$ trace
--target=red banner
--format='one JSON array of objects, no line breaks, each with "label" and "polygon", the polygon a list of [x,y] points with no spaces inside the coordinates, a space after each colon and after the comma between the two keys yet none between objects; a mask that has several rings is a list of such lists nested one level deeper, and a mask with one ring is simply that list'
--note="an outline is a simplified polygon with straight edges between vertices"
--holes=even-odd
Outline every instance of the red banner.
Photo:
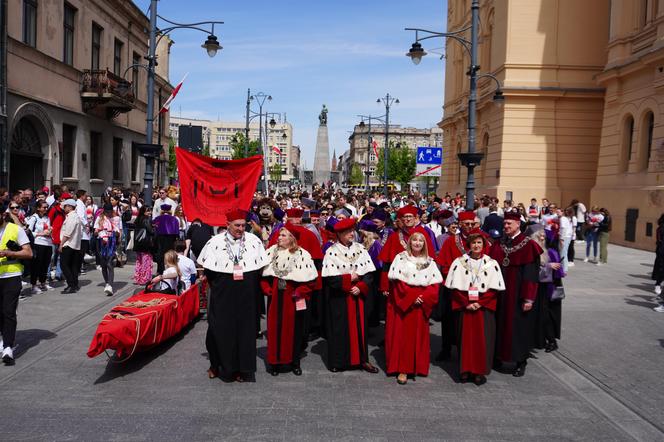
[{"label": "red banner", "polygon": [[181,201],[186,218],[191,221],[197,218],[212,226],[226,225],[226,214],[229,210],[240,208],[245,210],[249,209],[258,181],[262,173],[263,163],[262,156],[257,155],[249,158],[236,160],[219,160],[196,154],[184,149],[176,147],[176,157],[179,176]]}]

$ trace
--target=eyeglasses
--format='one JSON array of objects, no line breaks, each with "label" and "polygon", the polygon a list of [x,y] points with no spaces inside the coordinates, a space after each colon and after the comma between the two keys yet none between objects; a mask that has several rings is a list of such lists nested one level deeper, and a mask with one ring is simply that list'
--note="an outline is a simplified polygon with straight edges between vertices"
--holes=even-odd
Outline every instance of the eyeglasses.
[{"label": "eyeglasses", "polygon": [[11,206],[10,208],[11,210],[15,210],[19,209],[19,206]]}]

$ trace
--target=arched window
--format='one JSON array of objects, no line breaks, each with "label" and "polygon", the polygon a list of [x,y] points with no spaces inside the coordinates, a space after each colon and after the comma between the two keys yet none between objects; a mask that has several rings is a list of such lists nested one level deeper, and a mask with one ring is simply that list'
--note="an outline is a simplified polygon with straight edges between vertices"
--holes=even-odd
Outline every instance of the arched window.
[{"label": "arched window", "polygon": [[654,115],[652,111],[648,111],[644,116],[641,122],[641,130],[639,156],[639,170],[643,171],[648,169],[649,162],[651,155],[653,138],[654,124]]},{"label": "arched window", "polygon": [[634,129],[634,118],[630,115],[624,120],[622,135],[621,152],[619,172],[628,172],[629,164],[631,160],[632,148]]}]

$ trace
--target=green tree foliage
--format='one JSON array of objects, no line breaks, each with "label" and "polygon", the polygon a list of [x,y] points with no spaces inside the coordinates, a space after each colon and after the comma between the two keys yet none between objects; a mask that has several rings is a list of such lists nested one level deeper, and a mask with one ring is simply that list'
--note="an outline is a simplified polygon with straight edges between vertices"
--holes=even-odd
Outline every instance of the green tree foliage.
[{"label": "green tree foliage", "polygon": [[271,181],[276,182],[281,181],[282,175],[282,167],[278,164],[274,164],[268,168],[269,172],[270,178]]},{"label": "green tree foliage", "polygon": [[204,146],[202,150],[201,154],[208,157],[210,156],[210,148],[209,144],[205,146]]},{"label": "green tree foliage", "polygon": [[[245,158],[245,144],[246,136],[241,132],[237,132],[233,137],[230,143],[232,154],[232,159],[238,159]],[[263,155],[260,141],[257,140],[249,141],[248,156],[249,157],[256,155]]]},{"label": "green tree foliage", "polygon": [[[388,175],[388,181],[398,182],[402,185],[402,189],[405,189],[407,183],[411,181],[414,177],[416,169],[416,156],[414,151],[406,147],[395,146],[391,141],[388,150],[388,165],[387,169]],[[384,177],[384,151],[380,149],[376,173],[381,179]]]},{"label": "green tree foliage", "polygon": [[360,185],[363,183],[364,179],[364,175],[359,165],[354,163],[351,168],[350,180],[350,184],[353,185]]}]

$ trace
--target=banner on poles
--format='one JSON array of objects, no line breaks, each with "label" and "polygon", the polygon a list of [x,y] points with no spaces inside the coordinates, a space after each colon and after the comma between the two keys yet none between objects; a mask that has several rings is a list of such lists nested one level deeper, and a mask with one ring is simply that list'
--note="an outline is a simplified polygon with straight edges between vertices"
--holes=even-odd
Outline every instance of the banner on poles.
[{"label": "banner on poles", "polygon": [[259,155],[244,159],[234,160],[217,160],[176,147],[176,158],[180,184],[180,194],[184,213],[188,220],[192,221],[197,218],[206,223],[213,226],[226,225],[226,214],[229,210],[238,208],[249,210],[258,180],[262,174],[263,164],[263,158]]}]

